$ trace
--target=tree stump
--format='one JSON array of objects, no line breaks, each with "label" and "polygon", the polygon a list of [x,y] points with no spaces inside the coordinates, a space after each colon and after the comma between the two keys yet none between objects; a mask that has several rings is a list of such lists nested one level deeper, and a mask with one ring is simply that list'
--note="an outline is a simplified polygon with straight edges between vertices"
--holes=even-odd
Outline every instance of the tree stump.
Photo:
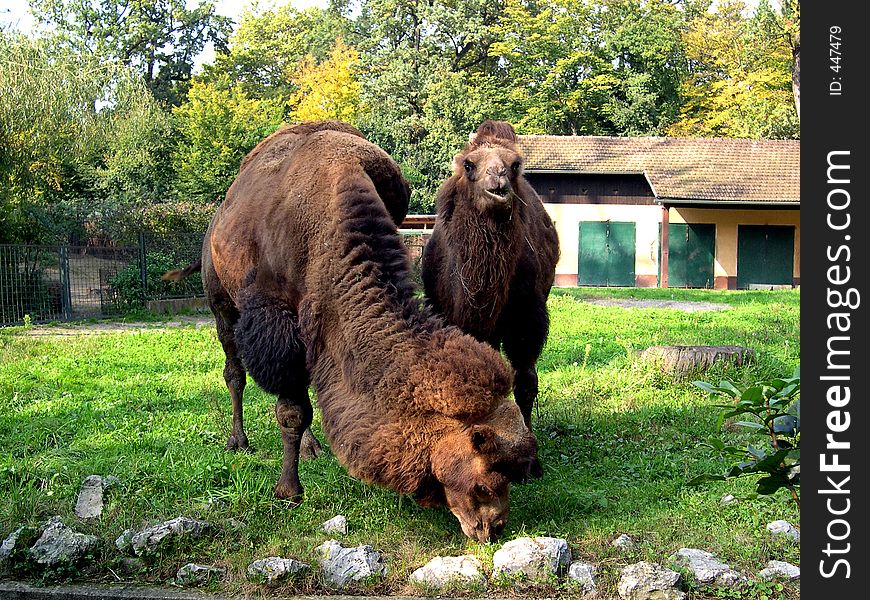
[{"label": "tree stump", "polygon": [[705,371],[717,363],[729,363],[735,366],[740,366],[754,361],[756,356],[754,350],[740,346],[654,346],[638,352],[638,357],[641,361],[656,364],[664,371],[683,376],[694,373]]}]

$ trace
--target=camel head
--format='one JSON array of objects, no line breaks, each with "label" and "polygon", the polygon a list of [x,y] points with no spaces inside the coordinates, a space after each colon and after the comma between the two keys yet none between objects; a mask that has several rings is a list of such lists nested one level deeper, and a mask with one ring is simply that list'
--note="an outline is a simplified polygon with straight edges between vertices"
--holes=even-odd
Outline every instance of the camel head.
[{"label": "camel head", "polygon": [[485,121],[471,137],[463,151],[454,157],[454,174],[457,190],[465,191],[460,196],[466,199],[477,211],[504,219],[510,218],[516,203],[520,201],[518,180],[522,177],[523,160],[516,144],[517,137],[511,125],[500,121]]},{"label": "camel head", "polygon": [[537,444],[533,435],[526,427],[517,405],[508,400],[481,422],[463,426],[443,438],[433,450],[432,457],[433,474],[443,487],[445,503],[458,520],[463,531],[468,537],[484,543],[495,539],[504,529],[508,518],[510,483],[527,480],[537,452]]}]

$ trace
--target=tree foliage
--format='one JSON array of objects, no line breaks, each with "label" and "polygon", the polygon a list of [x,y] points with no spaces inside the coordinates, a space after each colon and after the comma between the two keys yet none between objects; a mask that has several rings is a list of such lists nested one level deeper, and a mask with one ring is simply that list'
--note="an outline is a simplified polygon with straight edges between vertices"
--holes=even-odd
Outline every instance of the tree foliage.
[{"label": "tree foliage", "polygon": [[[288,3],[251,4],[230,36],[231,21],[215,13],[214,0],[202,0],[192,9],[185,0],[31,0],[33,11],[49,32],[36,42],[3,33],[2,160],[4,224],[6,239],[43,239],[73,223],[123,228],[159,224],[161,213],[193,226],[204,209],[222,198],[246,152],[283,121],[335,118],[353,123],[397,160],[413,187],[411,212],[431,212],[437,187],[450,174],[452,157],[484,118],[505,119],[525,134],[728,136],[756,138],[798,138],[800,26],[800,0],[760,0],[751,13],[737,0],[662,0],[361,0],[332,0],[327,7],[298,10]],[[193,58],[208,43],[215,44],[216,59],[194,74]]]},{"label": "tree foliage", "polygon": [[356,72],[360,56],[354,48],[346,46],[339,37],[328,58],[318,64],[312,54],[308,54],[290,78],[297,90],[290,95],[291,119],[295,121],[334,119],[352,123],[356,122],[360,108],[360,85],[356,78]]},{"label": "tree foliage", "polygon": [[241,84],[248,97],[267,98],[282,97],[286,99],[295,89],[291,81],[301,62],[310,56],[316,64],[327,59],[335,44],[336,39],[344,37],[348,33],[349,22],[341,13],[340,7],[335,6],[325,9],[313,7],[304,11],[298,11],[289,4],[278,8],[267,7],[262,9],[251,7],[243,12],[239,24],[231,36],[226,50],[217,54],[213,64],[205,65],[203,78],[212,82],[227,79]]},{"label": "tree foliage", "polygon": [[167,120],[139,78],[124,66],[58,48],[15,34],[0,32],[0,207],[0,235],[7,241],[41,241],[57,239],[87,225],[99,229],[129,209],[130,203],[151,199],[161,194],[166,184],[160,173],[164,170],[165,141],[169,130]]},{"label": "tree foliage", "polygon": [[193,81],[185,103],[173,110],[174,123],[178,138],[172,158],[176,178],[175,191],[180,198],[205,203],[221,200],[238,172],[240,161],[258,142],[277,128],[282,121],[283,103],[280,99],[259,99],[247,97],[241,84],[224,81],[219,84]]},{"label": "tree foliage", "polygon": [[50,26],[55,42],[77,53],[121,62],[139,72],[156,98],[177,105],[183,97],[192,73],[194,59],[210,41],[218,50],[225,49],[232,22],[227,18],[216,14],[213,0],[201,0],[196,7],[188,9],[186,0],[31,0],[31,9],[40,23]]},{"label": "tree foliage", "polygon": [[434,194],[441,181],[450,173],[450,158],[467,140],[468,133],[474,130],[483,118],[496,118],[506,114],[502,107],[506,89],[496,84],[493,75],[496,59],[488,54],[497,34],[493,29],[501,12],[502,2],[474,0],[467,2],[435,0],[363,0],[351,39],[361,53],[361,98],[364,108],[358,124],[368,137],[380,145],[398,161],[413,187],[411,212],[431,212],[434,208]]},{"label": "tree foliage", "polygon": [[799,124],[794,104],[791,73],[792,51],[786,38],[777,33],[772,25],[776,18],[766,0],[761,2],[751,19],[744,18],[745,6],[741,0],[731,0],[717,5],[716,12],[699,14],[690,24],[683,37],[691,70],[682,85],[683,104],[679,119],[668,130],[668,134],[680,136],[711,136],[753,138],[793,138],[799,136]]},{"label": "tree foliage", "polygon": [[513,118],[520,130],[529,133],[636,135],[659,134],[677,112],[679,105],[679,84],[684,62],[679,36],[685,14],[672,4],[661,0],[629,0],[594,2],[579,0],[555,0],[549,3],[530,0],[508,0],[504,18],[498,28],[502,35],[490,52],[497,57],[512,91],[511,98],[515,113]]}]

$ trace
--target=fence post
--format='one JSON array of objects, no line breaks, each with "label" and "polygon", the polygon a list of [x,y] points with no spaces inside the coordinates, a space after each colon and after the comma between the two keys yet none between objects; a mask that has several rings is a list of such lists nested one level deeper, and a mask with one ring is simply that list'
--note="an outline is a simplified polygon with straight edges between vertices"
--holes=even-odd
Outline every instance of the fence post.
[{"label": "fence post", "polygon": [[140,278],[143,302],[147,299],[147,276],[146,239],[145,232],[139,232],[139,258]]},{"label": "fence post", "polygon": [[72,320],[71,286],[69,264],[68,247],[64,245],[59,247],[59,268],[62,290],[61,297],[63,320]]}]

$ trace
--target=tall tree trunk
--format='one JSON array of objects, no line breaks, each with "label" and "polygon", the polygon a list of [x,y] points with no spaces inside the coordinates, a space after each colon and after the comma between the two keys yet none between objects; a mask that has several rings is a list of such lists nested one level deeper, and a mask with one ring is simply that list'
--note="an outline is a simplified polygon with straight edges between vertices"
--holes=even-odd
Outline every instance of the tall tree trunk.
[{"label": "tall tree trunk", "polygon": [[800,37],[798,36],[793,47],[792,54],[793,54],[792,77],[792,85],[796,111],[800,121]]}]

